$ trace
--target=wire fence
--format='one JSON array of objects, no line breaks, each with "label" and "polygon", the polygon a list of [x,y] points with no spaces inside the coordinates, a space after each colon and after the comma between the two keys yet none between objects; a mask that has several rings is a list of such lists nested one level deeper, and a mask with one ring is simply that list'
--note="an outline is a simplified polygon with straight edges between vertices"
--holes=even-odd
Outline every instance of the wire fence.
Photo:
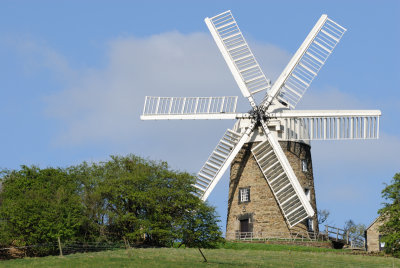
[{"label": "wire fence", "polygon": [[252,242],[253,241],[262,241],[266,242],[271,241],[283,241],[294,242],[298,241],[305,242],[328,241],[330,238],[323,233],[313,232],[306,232],[308,231],[300,232],[273,232],[275,233],[267,232],[242,232],[236,231],[238,232],[231,232],[226,234],[227,239],[229,240],[248,241]]},{"label": "wire fence", "polygon": [[60,241],[56,241],[54,242],[44,243],[40,244],[24,246],[16,246],[0,248],[0,259],[8,259],[28,257],[36,256],[59,255],[67,255],[77,253],[97,252],[101,251],[110,250],[122,249],[130,247],[129,242],[125,241],[109,242],[93,242],[71,241],[62,242]]},{"label": "wire fence", "polygon": [[340,244],[340,248],[344,246],[351,248],[351,249],[366,250],[365,239],[361,237],[350,236],[348,231],[339,228],[325,225],[325,232],[304,231],[298,232],[293,231],[289,232],[241,232],[239,231],[226,233],[226,239],[233,241],[258,242],[286,241],[290,243],[299,242],[328,242],[326,241],[338,242]]},{"label": "wire fence", "polygon": [[[103,241],[99,242],[93,241],[57,241],[33,245],[23,246],[13,246],[0,248],[0,260],[27,257],[35,257],[53,255],[68,255],[76,253],[84,253],[104,251],[108,250],[125,249],[130,248],[131,244],[127,239],[117,241]],[[313,232],[299,233],[278,233],[272,234],[268,233],[238,232],[233,233],[227,233],[226,236],[228,240],[240,242],[266,243],[273,242],[287,242],[283,244],[294,244],[318,247],[328,247],[325,245],[319,245],[320,242],[326,242],[330,240],[326,233],[317,233]],[[349,245],[350,248],[365,250],[364,240],[357,241],[352,239]],[[132,246],[135,247],[143,246],[143,244],[133,244]]]}]

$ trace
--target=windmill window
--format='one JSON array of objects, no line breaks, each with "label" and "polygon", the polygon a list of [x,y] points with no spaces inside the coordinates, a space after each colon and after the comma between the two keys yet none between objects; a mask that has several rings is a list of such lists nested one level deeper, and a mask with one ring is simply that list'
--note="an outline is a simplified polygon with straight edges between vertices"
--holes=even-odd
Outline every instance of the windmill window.
[{"label": "windmill window", "polygon": [[[309,232],[314,231],[314,227],[313,218],[308,218],[307,221],[307,228]],[[309,202],[310,200],[311,202],[311,192],[309,188],[305,188],[304,191],[306,196]]]},{"label": "windmill window", "polygon": [[309,202],[310,200],[311,202],[311,192],[309,188],[305,188],[304,191],[306,196]]},{"label": "windmill window", "polygon": [[302,167],[302,171],[305,172],[309,171],[308,170],[308,165],[307,160],[303,159],[301,162]]},{"label": "windmill window", "polygon": [[309,231],[311,232],[314,231],[314,227],[313,220],[312,218],[308,218],[307,221],[308,232]]},{"label": "windmill window", "polygon": [[239,191],[239,203],[250,202],[250,188],[240,188]]}]

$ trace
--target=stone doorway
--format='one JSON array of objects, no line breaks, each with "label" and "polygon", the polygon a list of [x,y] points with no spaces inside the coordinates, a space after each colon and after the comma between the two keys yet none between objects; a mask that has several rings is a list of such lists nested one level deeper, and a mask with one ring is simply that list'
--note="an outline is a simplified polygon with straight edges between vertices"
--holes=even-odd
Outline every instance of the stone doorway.
[{"label": "stone doorway", "polygon": [[247,218],[248,219],[244,219],[240,220],[240,231],[241,233],[245,233],[250,232],[249,223],[249,219]]}]

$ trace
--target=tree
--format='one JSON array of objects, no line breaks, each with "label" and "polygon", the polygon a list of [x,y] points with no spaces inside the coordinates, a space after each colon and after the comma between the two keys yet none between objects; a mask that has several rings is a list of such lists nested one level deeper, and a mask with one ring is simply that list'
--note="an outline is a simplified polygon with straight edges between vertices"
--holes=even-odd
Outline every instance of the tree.
[{"label": "tree", "polygon": [[83,208],[77,193],[78,186],[75,182],[70,180],[65,170],[52,168],[40,169],[34,166],[30,167],[22,166],[20,171],[3,171],[3,188],[0,194],[1,205],[0,210],[0,219],[2,219],[0,227],[0,241],[4,244],[12,244],[20,246],[31,245],[48,242],[55,242],[58,236],[63,239],[69,239],[73,237],[77,234],[81,221],[80,221]]},{"label": "tree", "polygon": [[202,202],[197,202],[197,208],[193,209],[191,212],[186,214],[186,219],[183,225],[180,229],[181,235],[181,243],[188,247],[209,248],[216,248],[220,242],[225,242],[221,235],[222,234],[217,224],[219,221],[215,213],[215,209],[207,204]]},{"label": "tree", "polygon": [[328,218],[330,214],[330,212],[328,210],[324,209],[322,210],[318,210],[318,214],[317,212],[318,218],[318,224],[320,224],[320,225],[324,223]]},{"label": "tree", "polygon": [[349,238],[352,243],[352,245],[359,247],[363,247],[364,243],[364,233],[366,229],[366,226],[363,224],[355,224],[353,220],[349,219],[351,220],[349,220],[345,222],[345,226],[343,228],[347,233],[348,231]]},{"label": "tree", "polygon": [[[93,165],[90,173],[98,179],[92,178],[98,185],[96,207],[102,208],[101,213],[105,219],[104,223],[107,231],[114,240],[127,239],[131,241],[144,243],[155,246],[171,246],[176,241],[206,241],[201,246],[213,247],[216,242],[221,240],[221,233],[217,224],[218,220],[214,210],[192,194],[196,190],[192,185],[195,178],[187,173],[170,170],[166,162],[158,162],[147,160],[131,154],[125,157],[112,156],[110,161]],[[74,171],[87,173],[87,167],[80,167]],[[195,242],[187,242],[188,246],[193,244]],[[98,217],[92,216],[93,220]]]},{"label": "tree", "polygon": [[380,228],[380,231],[383,236],[382,241],[386,242],[385,243],[385,251],[394,255],[400,258],[400,173],[396,173],[393,178],[390,185],[386,185],[386,186],[382,191],[382,196],[387,202],[383,203],[384,207],[377,212],[380,214],[381,220],[383,223]]},{"label": "tree", "polygon": [[82,164],[75,166],[68,167],[67,170],[71,180],[75,181],[79,186],[79,195],[84,208],[82,216],[82,221],[77,239],[84,241],[94,241],[99,242],[108,240],[106,232],[106,226],[107,216],[105,206],[105,201],[102,197],[99,185],[103,180],[101,165],[94,163],[90,165],[86,162],[83,162]]}]

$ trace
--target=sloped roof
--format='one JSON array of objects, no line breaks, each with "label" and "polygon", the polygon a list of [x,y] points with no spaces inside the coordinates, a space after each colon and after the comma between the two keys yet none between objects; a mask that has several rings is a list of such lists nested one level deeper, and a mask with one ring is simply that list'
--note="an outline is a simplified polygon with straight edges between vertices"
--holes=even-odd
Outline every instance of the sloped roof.
[{"label": "sloped roof", "polygon": [[378,219],[381,218],[381,215],[380,215],[376,218],[375,219],[365,230],[367,230],[376,222],[377,222]]}]

